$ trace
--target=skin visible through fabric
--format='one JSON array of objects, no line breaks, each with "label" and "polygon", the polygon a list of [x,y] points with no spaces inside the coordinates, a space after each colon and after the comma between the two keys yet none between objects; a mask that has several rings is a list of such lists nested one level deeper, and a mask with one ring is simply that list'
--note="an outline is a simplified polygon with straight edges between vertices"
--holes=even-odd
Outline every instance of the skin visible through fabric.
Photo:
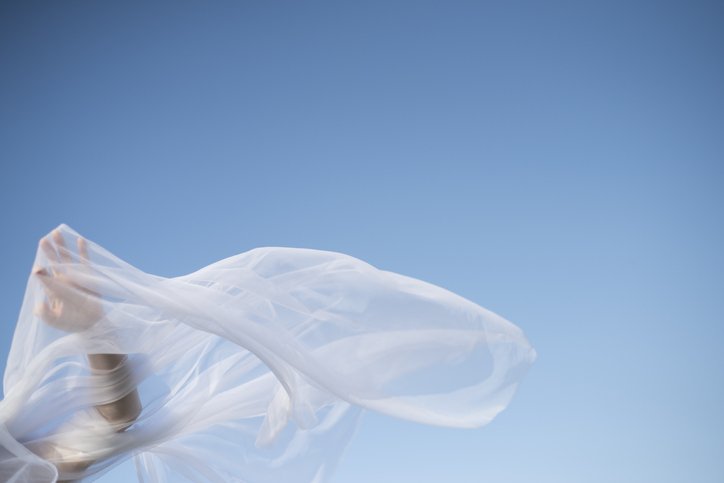
[{"label": "skin visible through fabric", "polygon": [[66,481],[95,478],[134,454],[140,481],[326,482],[352,434],[361,411],[372,410],[426,424],[456,427],[484,426],[506,407],[536,354],[519,328],[494,313],[437,286],[377,268],[341,253],[289,248],[260,248],[220,261],[188,275],[167,279],[144,273],[62,225],[41,240],[16,329],[4,381],[6,398],[1,402],[0,476],[11,475],[21,481]]}]

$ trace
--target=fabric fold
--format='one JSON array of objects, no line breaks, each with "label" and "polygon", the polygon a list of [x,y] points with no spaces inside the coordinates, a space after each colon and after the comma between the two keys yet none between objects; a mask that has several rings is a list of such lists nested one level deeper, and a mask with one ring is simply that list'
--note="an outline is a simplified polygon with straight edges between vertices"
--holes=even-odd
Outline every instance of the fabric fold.
[{"label": "fabric fold", "polygon": [[[36,475],[58,464],[59,454],[42,450],[49,447],[94,458],[79,474],[90,481],[125,459],[134,456],[141,481],[221,481],[293,483],[326,481],[353,432],[361,410],[371,410],[421,423],[455,427],[484,426],[507,405],[536,354],[518,326],[460,296],[429,283],[379,269],[347,255],[319,250],[274,247],[258,248],[217,262],[185,276],[166,278],[144,273],[62,224],[39,247],[16,328],[4,378],[5,399],[0,403],[0,445],[5,449],[0,462],[0,474],[33,474],[34,481],[55,481],[52,470],[42,480]],[[101,431],[96,407],[125,396],[136,384],[144,410],[125,432]],[[87,354],[127,354],[129,372],[101,374],[88,369]],[[96,435],[91,449],[75,441],[84,430]],[[14,455],[16,447],[33,449],[39,456]],[[51,300],[62,296],[61,306]]]}]

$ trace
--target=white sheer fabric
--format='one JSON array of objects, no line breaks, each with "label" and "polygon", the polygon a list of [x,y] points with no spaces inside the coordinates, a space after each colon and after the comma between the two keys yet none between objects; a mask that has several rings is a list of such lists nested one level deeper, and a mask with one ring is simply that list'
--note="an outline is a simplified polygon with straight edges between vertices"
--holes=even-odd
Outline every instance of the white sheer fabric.
[{"label": "white sheer fabric", "polygon": [[[124,459],[135,456],[139,480],[147,482],[170,481],[288,483],[325,482],[354,430],[360,411],[367,409],[427,424],[469,428],[485,425],[505,408],[536,354],[519,328],[494,313],[437,286],[373,267],[344,254],[307,249],[260,248],[220,261],[185,276],[165,278],[142,272],[90,241],[87,258],[78,253],[78,234],[65,225],[59,227],[63,242],[48,237],[57,258],[39,248],[35,264],[51,272],[54,285],[43,284],[37,274],[30,277],[7,364],[4,382],[5,398],[0,405],[0,480],[42,482],[83,477],[90,481]],[[144,408],[136,422],[125,431],[112,430],[94,407],[118,400],[137,387]],[[71,317],[51,325],[37,314],[50,289],[68,295],[64,313],[81,313],[93,303],[102,308],[101,318],[86,326]],[[128,370],[101,375],[89,369],[86,354],[128,354]],[[92,462],[89,467],[58,476],[54,465],[74,457]]]}]

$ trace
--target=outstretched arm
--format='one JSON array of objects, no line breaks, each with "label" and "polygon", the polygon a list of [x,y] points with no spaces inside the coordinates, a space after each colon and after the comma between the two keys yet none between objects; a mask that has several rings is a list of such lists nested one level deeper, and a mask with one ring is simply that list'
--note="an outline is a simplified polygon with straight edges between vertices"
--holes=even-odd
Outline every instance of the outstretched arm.
[{"label": "outstretched arm", "polygon": [[[33,273],[44,285],[46,300],[36,308],[36,314],[49,325],[70,332],[79,332],[89,328],[102,319],[104,314],[99,295],[91,289],[77,284],[64,266],[74,263],[72,255],[67,248],[62,234],[56,229],[52,234],[52,242],[47,236],[41,240],[40,246],[50,263],[48,267],[34,267]],[[126,430],[140,415],[142,408],[138,392],[135,388],[115,401],[95,406],[99,414],[117,432]],[[131,368],[127,362],[127,354],[86,354],[92,372],[108,382],[129,380]],[[63,455],[60,447],[50,451],[55,460],[61,460],[57,465],[62,477],[62,473],[75,473],[85,470],[94,461],[84,460],[63,461]],[[86,240],[78,237],[77,244],[78,254],[77,269],[89,270],[89,258]]]}]

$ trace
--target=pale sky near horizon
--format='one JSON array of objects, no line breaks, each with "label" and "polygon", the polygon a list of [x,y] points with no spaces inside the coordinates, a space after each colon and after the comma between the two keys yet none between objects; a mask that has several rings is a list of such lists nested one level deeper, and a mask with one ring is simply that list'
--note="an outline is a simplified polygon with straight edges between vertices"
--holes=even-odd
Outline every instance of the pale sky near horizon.
[{"label": "pale sky near horizon", "polygon": [[[510,319],[525,331],[539,355],[507,411],[479,431],[432,428],[368,414],[341,462],[333,483],[395,482],[512,483],[716,483],[724,481],[724,319],[724,228],[724,4],[714,1],[499,2],[451,1],[279,2],[78,2],[7,1],[0,3],[0,312],[0,370],[4,365],[38,239],[61,222],[147,272],[175,276],[257,246],[298,246],[343,251],[375,265],[444,286]],[[127,482],[133,466],[127,464],[98,480],[105,483]]]}]

